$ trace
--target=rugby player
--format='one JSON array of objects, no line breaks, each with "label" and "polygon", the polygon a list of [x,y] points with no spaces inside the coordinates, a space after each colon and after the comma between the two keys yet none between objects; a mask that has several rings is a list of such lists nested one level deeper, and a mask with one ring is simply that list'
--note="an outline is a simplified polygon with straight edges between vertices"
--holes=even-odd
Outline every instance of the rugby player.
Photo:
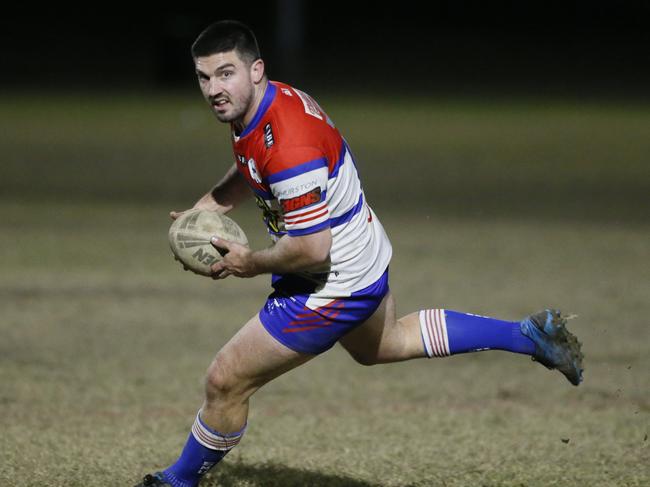
[{"label": "rugby player", "polygon": [[[216,186],[196,202],[195,208],[227,213],[248,196],[255,196],[274,245],[257,252],[236,243],[213,238],[212,245],[228,253],[212,267],[213,279],[271,274],[273,292],[262,307],[217,354],[207,370],[204,399],[179,458],[170,467],[146,476],[138,486],[192,487],[238,443],[246,431],[250,396],[265,383],[308,361],[339,343],[361,364],[368,365],[496,349],[527,355],[549,368],[559,369],[574,386],[582,381],[582,355],[579,342],[565,328],[566,321],[559,311],[549,309],[531,315],[517,323],[443,309],[423,309],[396,319],[395,300],[388,286],[388,270],[392,252],[391,244],[362,187],[352,151],[332,121],[315,100],[295,87],[268,79],[254,33],[238,21],[221,21],[208,26],[192,44],[192,54],[201,91],[217,119],[230,125],[235,162]],[[183,212],[170,212],[174,220]]]}]

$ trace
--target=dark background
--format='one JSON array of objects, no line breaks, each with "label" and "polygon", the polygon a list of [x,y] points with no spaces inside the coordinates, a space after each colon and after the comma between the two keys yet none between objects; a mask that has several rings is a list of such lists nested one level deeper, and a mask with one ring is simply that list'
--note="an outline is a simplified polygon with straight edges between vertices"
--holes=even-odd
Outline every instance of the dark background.
[{"label": "dark background", "polygon": [[0,88],[35,89],[44,94],[49,90],[176,89],[194,88],[195,82],[189,50],[192,41],[210,22],[230,17],[248,23],[256,32],[271,78],[301,86],[399,94],[405,92],[461,93],[483,92],[593,96],[623,96],[646,97],[650,76],[649,2],[429,2],[425,9],[420,2],[394,2],[386,4],[359,2],[302,2],[295,0],[281,0],[273,2],[221,3],[195,3],[190,7],[145,12],[126,7],[100,5],[73,9],[62,7],[5,12],[0,21],[2,73]]}]

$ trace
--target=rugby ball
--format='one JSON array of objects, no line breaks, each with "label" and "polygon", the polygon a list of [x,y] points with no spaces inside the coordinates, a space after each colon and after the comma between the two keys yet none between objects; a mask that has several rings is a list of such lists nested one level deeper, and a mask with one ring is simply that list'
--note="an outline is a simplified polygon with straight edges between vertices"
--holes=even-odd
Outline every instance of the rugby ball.
[{"label": "rugby ball", "polygon": [[237,223],[225,215],[214,211],[196,209],[185,212],[172,223],[168,236],[171,249],[176,259],[180,261],[186,268],[198,274],[206,276],[211,275],[211,265],[221,260],[223,251],[217,250],[210,242],[212,235],[248,246],[247,237]]}]

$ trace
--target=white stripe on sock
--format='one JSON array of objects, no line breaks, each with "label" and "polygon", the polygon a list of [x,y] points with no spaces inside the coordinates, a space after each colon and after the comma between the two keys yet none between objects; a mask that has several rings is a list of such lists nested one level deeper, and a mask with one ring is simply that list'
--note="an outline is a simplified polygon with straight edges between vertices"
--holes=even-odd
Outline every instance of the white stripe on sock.
[{"label": "white stripe on sock", "polygon": [[439,310],[435,309],[430,311],[430,317],[432,325],[433,333],[433,339],[435,344],[436,356],[439,357],[443,355],[443,346],[441,338],[441,332],[439,323],[437,315]]},{"label": "white stripe on sock", "polygon": [[444,309],[429,309],[420,311],[419,316],[421,333],[426,354],[429,358],[434,357],[442,357],[449,356],[450,352],[446,324]]},{"label": "white stripe on sock", "polygon": [[192,433],[195,439],[202,445],[207,448],[214,450],[227,451],[235,447],[240,441],[245,431],[245,428],[241,431],[237,433],[226,435],[219,434],[208,429],[200,422],[200,410],[192,427]]},{"label": "white stripe on sock", "polygon": [[421,310],[419,313],[419,317],[421,333],[422,338],[426,354],[429,359],[433,356],[433,352],[431,346],[429,335],[429,331],[427,327],[426,316],[426,310]]},{"label": "white stripe on sock", "polygon": [[447,332],[446,317],[444,309],[439,309],[435,311],[437,311],[440,334],[440,340],[442,344],[443,350],[443,356],[449,356],[450,352]]}]

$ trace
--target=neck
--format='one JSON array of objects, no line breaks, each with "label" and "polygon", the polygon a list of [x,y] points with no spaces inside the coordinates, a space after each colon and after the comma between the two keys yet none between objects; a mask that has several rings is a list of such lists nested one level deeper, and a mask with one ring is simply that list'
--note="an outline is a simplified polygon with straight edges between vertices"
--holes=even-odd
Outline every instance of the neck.
[{"label": "neck", "polygon": [[268,83],[268,79],[265,77],[259,84],[255,85],[251,106],[240,120],[233,123],[234,127],[237,133],[241,133],[252,120],[254,117],[264,97]]}]

